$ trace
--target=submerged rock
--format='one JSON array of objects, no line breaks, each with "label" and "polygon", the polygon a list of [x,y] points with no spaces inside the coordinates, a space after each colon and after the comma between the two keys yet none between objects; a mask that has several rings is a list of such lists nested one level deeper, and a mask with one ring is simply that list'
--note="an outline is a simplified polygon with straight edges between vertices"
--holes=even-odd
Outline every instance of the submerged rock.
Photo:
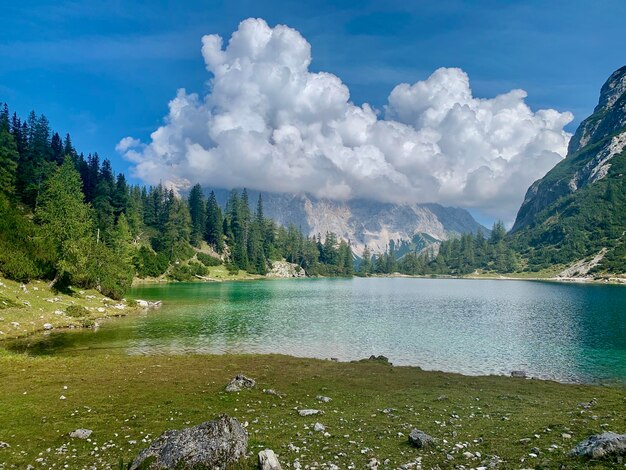
[{"label": "submerged rock", "polygon": [[511,377],[520,378],[526,378],[527,375],[525,371],[521,370],[514,370],[510,372]]},{"label": "submerged rock", "polygon": [[179,430],[170,430],[165,432],[148,447],[141,452],[133,462],[130,469],[135,470],[143,469],[208,468],[219,470],[223,470],[246,456],[248,437],[244,429],[236,419],[224,415],[217,419],[202,423],[196,426]]},{"label": "submerged rock", "polygon": [[593,458],[595,459],[599,458],[623,455],[626,455],[626,434],[619,434],[611,432],[605,432],[601,434],[591,436],[578,444],[575,448],[571,450],[570,454],[574,456]]},{"label": "submerged rock", "polygon": [[246,388],[253,388],[256,384],[255,380],[247,377],[245,375],[239,374],[229,382],[225,389],[226,392],[238,392]]},{"label": "submerged rock", "polygon": [[259,462],[259,470],[283,470],[274,452],[270,449],[266,449],[259,452],[258,456]]},{"label": "submerged rock", "polygon": [[410,433],[408,437],[408,442],[415,447],[420,448],[428,446],[435,443],[435,439],[422,431],[417,429],[413,429]]}]

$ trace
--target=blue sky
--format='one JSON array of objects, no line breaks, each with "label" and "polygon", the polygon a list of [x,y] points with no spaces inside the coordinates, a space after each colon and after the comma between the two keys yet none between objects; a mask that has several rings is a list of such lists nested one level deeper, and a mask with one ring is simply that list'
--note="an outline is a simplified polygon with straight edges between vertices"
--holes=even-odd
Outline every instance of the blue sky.
[{"label": "blue sky", "polygon": [[112,160],[117,170],[126,170],[129,164],[113,150],[121,138],[130,135],[146,140],[167,113],[167,104],[181,86],[192,92],[205,92],[208,77],[200,51],[201,35],[216,33],[227,39],[243,18],[262,17],[272,26],[281,23],[297,29],[312,45],[312,70],[335,73],[348,85],[353,103],[367,102],[381,109],[395,84],[426,79],[437,67],[460,67],[468,73],[475,97],[491,97],[518,87],[527,91],[530,107],[572,111],[576,120],[566,128],[570,130],[595,107],[600,86],[612,71],[624,65],[626,3],[622,0],[571,1],[364,1],[195,1],[167,0],[135,1],[113,0],[106,2],[25,0],[4,5],[0,42],[0,99],[23,116],[31,109],[47,114],[55,131],[70,132],[77,147],[86,153],[96,151]]}]

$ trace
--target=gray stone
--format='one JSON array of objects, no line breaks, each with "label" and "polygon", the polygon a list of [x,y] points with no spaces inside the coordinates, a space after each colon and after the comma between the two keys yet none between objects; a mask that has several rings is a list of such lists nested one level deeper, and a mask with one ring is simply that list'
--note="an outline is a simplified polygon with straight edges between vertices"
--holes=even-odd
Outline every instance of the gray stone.
[{"label": "gray stone", "polygon": [[408,437],[409,443],[418,448],[425,447],[435,443],[435,439],[422,431],[417,429],[413,429],[410,433]]},{"label": "gray stone", "polygon": [[315,415],[319,414],[323,414],[321,410],[311,409],[300,409],[302,410],[298,410],[298,414],[303,417]]},{"label": "gray stone", "polygon": [[319,432],[325,431],[325,429],[326,429],[324,425],[318,422],[317,421],[314,425],[314,431]]},{"label": "gray stone", "polygon": [[141,452],[133,462],[130,470],[148,469],[161,470],[179,468],[209,468],[217,470],[223,470],[246,456],[248,437],[244,429],[236,419],[224,415],[215,420],[202,423],[196,426],[179,430],[170,430],[165,432],[148,447]]},{"label": "gray stone", "polygon": [[259,462],[259,470],[283,470],[274,452],[270,449],[266,449],[259,452],[258,456]]},{"label": "gray stone", "polygon": [[9,448],[11,447],[8,443],[1,441],[0,442],[0,449]]},{"label": "gray stone", "polygon": [[45,323],[43,326],[44,330],[49,330],[53,329],[53,325],[49,323]]},{"label": "gray stone", "polygon": [[246,388],[253,388],[256,384],[255,380],[247,377],[245,375],[239,374],[229,382],[225,389],[226,392],[238,392]]},{"label": "gray stone", "polygon": [[525,371],[521,370],[514,370],[510,372],[511,377],[520,378],[526,378],[527,375]]},{"label": "gray stone", "polygon": [[571,450],[570,454],[574,456],[593,458],[595,459],[599,458],[623,455],[626,455],[626,434],[619,434],[611,432],[605,432],[601,434],[591,436],[578,444],[575,448]]},{"label": "gray stone", "polygon": [[73,438],[86,439],[90,437],[93,432],[93,430],[80,428],[81,429],[77,429],[69,434],[69,436]]},{"label": "gray stone", "polygon": [[331,401],[332,400],[331,398],[326,396],[318,395],[317,397],[316,395],[316,400],[321,401],[319,402],[327,403]]}]

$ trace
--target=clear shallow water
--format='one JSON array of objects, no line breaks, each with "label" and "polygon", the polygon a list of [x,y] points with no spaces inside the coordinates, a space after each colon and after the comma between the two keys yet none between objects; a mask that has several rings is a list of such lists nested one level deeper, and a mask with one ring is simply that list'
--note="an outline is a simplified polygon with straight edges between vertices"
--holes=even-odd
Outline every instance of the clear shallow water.
[{"label": "clear shallow water", "polygon": [[355,278],[154,285],[134,289],[128,297],[165,301],[163,307],[144,315],[107,322],[97,330],[56,332],[13,345],[18,349],[28,348],[31,353],[73,354],[105,350],[132,354],[239,353],[278,353],[299,356],[351,360],[382,354],[398,365],[416,365],[424,368],[472,374],[509,374],[510,370],[521,369],[536,377],[566,381],[626,383],[626,288],[615,286],[583,285],[525,281],[453,280],[391,278]]}]

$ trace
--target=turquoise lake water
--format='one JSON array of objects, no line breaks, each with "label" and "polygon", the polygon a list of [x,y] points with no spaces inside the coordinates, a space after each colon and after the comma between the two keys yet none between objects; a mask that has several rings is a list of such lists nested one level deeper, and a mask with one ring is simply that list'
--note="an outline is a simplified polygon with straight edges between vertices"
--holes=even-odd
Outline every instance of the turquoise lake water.
[{"label": "turquoise lake water", "polygon": [[27,346],[32,353],[81,354],[106,351],[130,354],[278,353],[298,356],[350,360],[381,354],[397,365],[413,365],[428,369],[472,374],[508,374],[513,370],[525,370],[531,376],[562,381],[626,383],[626,288],[618,286],[588,285],[525,281],[467,280],[391,278],[353,278],[152,285],[134,289],[128,297],[164,301],[164,307],[138,316],[105,322],[99,329],[58,332],[30,339],[19,347]]}]

